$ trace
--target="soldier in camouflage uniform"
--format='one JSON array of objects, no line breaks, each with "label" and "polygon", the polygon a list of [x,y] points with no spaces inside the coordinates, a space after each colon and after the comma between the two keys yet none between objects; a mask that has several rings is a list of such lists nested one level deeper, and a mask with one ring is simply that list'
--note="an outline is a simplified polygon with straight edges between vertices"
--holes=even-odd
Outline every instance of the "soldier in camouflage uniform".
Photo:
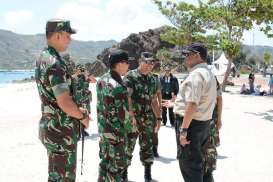
[{"label": "soldier in camouflage uniform", "polygon": [[215,76],[217,83],[217,102],[213,112],[212,119],[212,121],[210,122],[208,139],[205,156],[204,163],[204,182],[214,182],[213,174],[212,174],[214,170],[216,170],[217,151],[216,148],[220,145],[219,130],[221,128],[222,124],[221,120],[222,110],[222,94],[221,87],[216,77]]},{"label": "soldier in camouflage uniform", "polygon": [[128,68],[128,56],[127,52],[120,50],[115,50],[111,52],[109,59],[110,71],[101,77],[97,84],[97,98],[98,126],[100,137],[99,145],[100,149],[99,155],[101,160],[99,166],[99,173],[98,182],[120,182],[127,181],[127,176],[124,176],[124,172],[128,165],[128,161],[127,150],[128,140],[127,136],[131,126],[131,122],[129,117],[128,104],[128,92],[126,87],[121,77],[127,72]]},{"label": "soldier in camouflage uniform", "polygon": [[[129,92],[129,106],[130,114],[132,118],[133,125],[135,129],[129,135],[129,143],[128,154],[131,161],[132,155],[138,136],[139,136],[140,152],[140,159],[145,168],[145,176],[144,174],[145,181],[151,181],[151,166],[153,163],[154,156],[153,155],[153,136],[155,128],[158,132],[160,125],[161,121],[157,122],[155,115],[153,111],[152,105],[156,104],[155,99],[156,101],[156,94],[158,90],[157,84],[158,80],[151,74],[151,70],[153,69],[154,61],[152,54],[147,52],[143,52],[139,61],[139,66],[136,70],[129,71],[126,77],[126,81]],[[157,107],[153,107],[159,109],[158,105]]]},{"label": "soldier in camouflage uniform", "polygon": [[[158,122],[161,120],[162,120],[161,111],[162,96],[161,91],[161,86],[159,76],[157,74],[153,73],[152,75],[154,76],[157,81],[156,83],[156,87],[157,91],[156,96],[155,104],[151,105],[154,106],[158,107],[157,106],[160,108],[154,108],[153,106],[153,111],[155,115]],[[154,157],[158,158],[159,157],[158,150],[158,132],[156,127],[154,132],[153,139],[153,151]],[[159,111],[159,113],[155,113],[158,111]]]},{"label": "soldier in camouflage uniform", "polygon": [[52,19],[47,22],[46,29],[46,34],[48,47],[43,51],[36,62],[35,77],[39,94],[40,94],[42,115],[39,126],[39,138],[47,150],[48,158],[48,182],[74,182],[76,177],[76,160],[79,120],[87,128],[89,124],[89,117],[83,113],[72,99],[72,88],[71,83],[72,77],[65,62],[62,58],[59,53],[66,50],[71,40],[70,35],[76,32],[70,26],[70,22],[66,20],[56,19]]}]

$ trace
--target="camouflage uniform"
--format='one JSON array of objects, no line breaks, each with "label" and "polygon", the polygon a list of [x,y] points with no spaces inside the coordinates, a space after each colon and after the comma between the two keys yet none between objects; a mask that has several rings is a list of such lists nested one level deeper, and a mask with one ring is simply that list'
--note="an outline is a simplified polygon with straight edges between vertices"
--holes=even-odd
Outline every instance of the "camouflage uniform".
[{"label": "camouflage uniform", "polygon": [[[210,122],[209,131],[208,140],[206,148],[204,168],[205,170],[205,174],[208,173],[212,173],[216,168],[217,153],[216,146],[217,148],[220,144],[219,132],[216,125],[218,116],[217,109],[217,103],[214,109],[212,117],[212,121]],[[221,87],[218,81],[217,82],[217,96],[222,96]],[[213,182],[213,177],[212,180]]]},{"label": "camouflage uniform", "polygon": [[[90,103],[92,99],[92,94],[90,90],[89,89],[89,83],[86,79],[83,73],[81,73],[74,78],[72,82],[73,84],[73,98],[78,106],[84,109],[90,114],[91,110],[90,105]],[[83,66],[79,65],[77,65],[77,69],[80,69],[85,70],[85,68]]]},{"label": "camouflage uniform", "polygon": [[128,92],[121,79],[118,75],[120,82],[113,78],[115,74],[117,77],[117,73],[113,71],[107,73],[101,77],[97,84],[97,96],[98,100],[97,104],[98,120],[98,126],[100,137],[99,145],[100,149],[99,155],[101,160],[99,166],[99,175],[98,182],[119,182],[123,181],[122,176],[128,165],[127,149],[128,141],[127,134],[131,127],[131,122],[129,117],[128,106]]},{"label": "camouflage uniform", "polygon": [[132,108],[135,115],[135,118],[137,122],[137,127],[138,131],[134,131],[130,132],[128,136],[129,140],[128,153],[130,162],[132,158],[132,153],[133,153],[137,138],[139,135],[140,153],[140,160],[144,166],[153,164],[153,158],[154,160],[153,151],[153,139],[154,129],[156,124],[156,120],[151,105],[151,100],[155,97],[157,89],[157,81],[152,74],[145,75],[141,75],[138,69],[136,69],[128,72],[126,80],[127,87],[129,87],[129,90],[132,90],[131,96],[132,102]]},{"label": "camouflage uniform", "polygon": [[53,182],[70,182],[75,181],[76,175],[76,157],[79,126],[78,121],[70,117],[59,108],[57,104],[56,97],[65,91],[69,91],[71,93],[72,89],[71,82],[71,76],[68,71],[68,67],[54,48],[49,47],[43,51],[36,63],[35,75],[37,86],[41,101],[42,116],[40,120],[39,129],[39,138],[47,150],[49,161],[48,173],[49,173],[48,181]]},{"label": "camouflage uniform", "polygon": [[[154,132],[153,137],[153,152],[154,154],[157,153],[158,145],[158,133]],[[159,78],[157,74],[151,74],[153,75],[155,80],[157,80],[156,84],[157,85],[155,86],[157,91],[158,89],[161,93],[161,86]],[[161,102],[162,98],[158,98],[158,96],[156,97],[158,100],[158,102]],[[160,105],[162,104],[160,103],[159,103]],[[157,122],[157,121],[158,120],[154,121]]]}]

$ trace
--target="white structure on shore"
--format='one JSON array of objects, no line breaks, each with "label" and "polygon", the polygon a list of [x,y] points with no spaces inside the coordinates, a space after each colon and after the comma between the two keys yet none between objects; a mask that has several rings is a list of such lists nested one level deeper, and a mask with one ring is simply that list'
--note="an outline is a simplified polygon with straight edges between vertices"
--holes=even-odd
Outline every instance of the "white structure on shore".
[{"label": "white structure on shore", "polygon": [[[212,65],[210,65],[211,71],[217,76],[224,75],[227,69],[228,63],[228,59],[226,58],[224,53],[222,53],[220,57],[215,61],[212,62]],[[231,69],[235,67],[235,66],[232,62],[231,65]]]}]

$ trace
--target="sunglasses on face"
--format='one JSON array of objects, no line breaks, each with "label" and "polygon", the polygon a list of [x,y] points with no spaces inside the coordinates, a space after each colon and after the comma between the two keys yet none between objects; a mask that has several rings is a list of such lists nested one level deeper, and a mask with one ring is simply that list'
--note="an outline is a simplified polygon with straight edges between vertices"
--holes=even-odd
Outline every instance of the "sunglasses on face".
[{"label": "sunglasses on face", "polygon": [[185,58],[186,58],[192,55],[200,53],[197,51],[192,51],[194,52],[184,53]]},{"label": "sunglasses on face", "polygon": [[154,61],[148,60],[143,60],[144,63],[150,65],[154,65]]}]

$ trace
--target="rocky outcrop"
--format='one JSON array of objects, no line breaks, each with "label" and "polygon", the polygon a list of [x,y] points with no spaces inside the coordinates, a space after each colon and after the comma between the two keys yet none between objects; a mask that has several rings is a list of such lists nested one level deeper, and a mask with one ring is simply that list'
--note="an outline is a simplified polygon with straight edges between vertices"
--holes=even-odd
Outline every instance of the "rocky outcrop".
[{"label": "rocky outcrop", "polygon": [[106,72],[107,72],[108,69],[104,63],[100,61],[96,61],[92,63],[88,63],[85,65],[87,70],[94,76],[99,77],[97,76],[101,76]]},{"label": "rocky outcrop", "polygon": [[172,48],[175,46],[164,41],[160,39],[160,34],[164,32],[165,28],[163,27],[159,27],[161,28],[151,29],[145,32],[140,32],[139,34],[135,34],[135,33],[131,34],[126,38],[124,39],[119,43],[111,48],[104,49],[101,54],[97,55],[97,59],[101,60],[108,68],[108,59],[111,49],[118,48],[125,50],[129,53],[130,59],[129,61],[130,65],[129,69],[135,69],[138,65],[137,60],[139,59],[141,52],[146,51],[152,52],[152,53],[156,54],[156,52],[160,49],[164,47],[167,48]]}]

